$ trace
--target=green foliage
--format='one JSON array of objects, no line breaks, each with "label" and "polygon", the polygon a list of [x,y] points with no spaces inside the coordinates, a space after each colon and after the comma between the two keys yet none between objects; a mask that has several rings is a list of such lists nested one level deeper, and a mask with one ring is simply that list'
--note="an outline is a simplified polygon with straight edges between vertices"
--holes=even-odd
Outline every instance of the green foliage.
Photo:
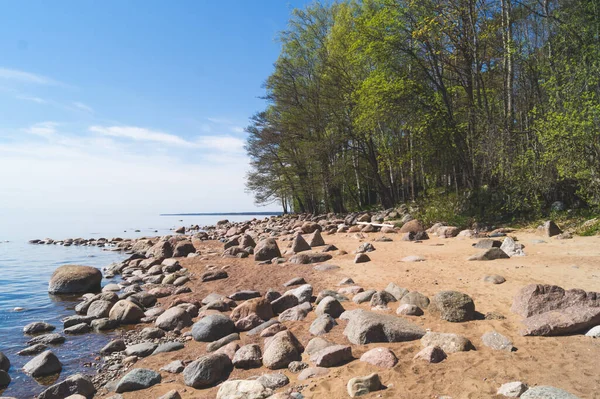
[{"label": "green foliage", "polygon": [[390,208],[399,203],[417,201],[426,222],[442,221],[463,226],[474,220],[494,222],[543,217],[553,201],[561,200],[570,205],[600,206],[600,7],[597,0],[522,0],[460,0],[357,0],[328,4],[315,3],[293,11],[287,30],[280,34],[281,51],[272,74],[265,81],[267,109],[251,120],[247,150],[252,162],[247,187],[261,205],[277,201],[298,212],[340,212],[378,207]]}]

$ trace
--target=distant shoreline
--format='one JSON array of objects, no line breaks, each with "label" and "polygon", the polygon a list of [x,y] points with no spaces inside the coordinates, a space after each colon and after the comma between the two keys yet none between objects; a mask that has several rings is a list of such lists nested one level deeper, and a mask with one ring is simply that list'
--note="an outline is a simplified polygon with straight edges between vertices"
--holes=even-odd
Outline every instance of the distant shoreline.
[{"label": "distant shoreline", "polygon": [[283,214],[283,212],[224,212],[226,213],[218,212],[213,213],[170,213],[160,214],[160,216],[237,216],[241,215],[258,216],[267,216],[274,215],[279,216]]}]

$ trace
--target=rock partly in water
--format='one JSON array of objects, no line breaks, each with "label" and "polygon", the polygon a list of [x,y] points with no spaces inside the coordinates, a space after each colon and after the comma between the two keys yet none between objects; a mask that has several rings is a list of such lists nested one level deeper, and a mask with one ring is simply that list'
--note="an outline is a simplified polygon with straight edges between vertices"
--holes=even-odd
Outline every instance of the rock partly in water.
[{"label": "rock partly in water", "polygon": [[27,363],[23,367],[24,372],[36,378],[38,377],[42,377],[58,373],[62,370],[62,365],[58,358],[51,351],[47,350],[48,351],[43,352],[32,359]]},{"label": "rock partly in water", "polygon": [[95,395],[96,390],[91,380],[81,374],[75,374],[60,382],[51,386],[41,393],[37,398],[40,399],[61,399],[69,397],[71,395],[79,395],[85,398],[90,399]]},{"label": "rock partly in water", "polygon": [[98,269],[89,266],[71,265],[65,265],[56,269],[51,277],[48,288],[48,292],[52,294],[71,294],[93,292],[98,292],[101,288],[102,273]]}]

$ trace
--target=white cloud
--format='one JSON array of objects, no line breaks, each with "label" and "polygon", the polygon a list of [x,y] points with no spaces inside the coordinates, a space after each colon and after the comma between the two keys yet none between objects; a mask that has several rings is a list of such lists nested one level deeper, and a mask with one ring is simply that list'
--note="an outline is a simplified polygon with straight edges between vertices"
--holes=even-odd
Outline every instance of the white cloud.
[{"label": "white cloud", "polygon": [[40,104],[46,104],[47,102],[47,101],[39,97],[28,96],[24,95],[20,95],[16,97],[18,98],[17,99],[34,102]]},{"label": "white cloud", "polygon": [[243,152],[244,148],[245,141],[239,138],[223,135],[225,136],[203,136],[198,139],[196,143],[201,149],[218,150],[223,152],[236,153]]},{"label": "white cloud", "polygon": [[[116,138],[91,135],[68,135],[61,132],[61,125],[54,122],[42,122],[34,125],[25,130],[36,135],[23,136],[20,142],[0,143],[0,179],[3,183],[3,195],[0,199],[0,210],[9,213],[26,208],[32,215],[84,213],[88,215],[100,214],[125,215],[155,214],[174,212],[196,212],[255,210],[251,196],[244,192],[244,177],[248,167],[247,157],[228,153],[233,148],[239,149],[240,141],[211,137],[201,140],[205,147],[212,149],[206,157],[199,147],[189,153],[180,147],[173,148],[155,143],[139,152],[137,147]],[[24,223],[22,212],[18,223]]]},{"label": "white cloud", "polygon": [[238,133],[244,133],[244,128],[242,127],[236,126],[235,125],[232,129],[233,132]]},{"label": "white cloud", "polygon": [[89,131],[107,136],[126,138],[138,141],[146,141],[181,146],[190,145],[191,143],[178,136],[170,134],[139,127],[131,126],[111,126],[107,127],[99,126],[90,126]]},{"label": "white cloud", "polygon": [[55,80],[41,75],[23,71],[13,69],[3,68],[0,67],[0,79],[15,81],[26,83],[45,85],[60,85],[61,83]]},{"label": "white cloud", "polygon": [[81,102],[73,102],[73,106],[74,106],[79,109],[89,113],[94,113],[94,109],[89,106]]},{"label": "white cloud", "polygon": [[55,122],[49,121],[37,123],[33,125],[28,128],[24,129],[25,132],[35,135],[46,137],[48,137],[56,134],[59,124]]}]

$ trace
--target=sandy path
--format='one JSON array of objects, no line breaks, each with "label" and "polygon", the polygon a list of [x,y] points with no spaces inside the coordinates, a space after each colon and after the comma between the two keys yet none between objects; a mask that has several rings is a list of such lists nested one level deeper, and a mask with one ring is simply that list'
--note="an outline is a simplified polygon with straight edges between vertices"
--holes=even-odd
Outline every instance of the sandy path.
[{"label": "sandy path", "polygon": [[[445,322],[428,315],[410,318],[414,323],[433,331],[459,333],[470,339],[478,350],[452,354],[440,364],[428,364],[412,361],[413,356],[422,348],[419,341],[403,343],[356,345],[352,347],[356,359],[369,348],[384,346],[393,349],[400,361],[392,370],[382,370],[356,360],[341,367],[332,368],[328,376],[307,381],[297,381],[296,375],[284,370],[291,382],[288,387],[307,385],[303,392],[306,398],[347,398],[346,383],[352,377],[378,372],[387,389],[365,396],[387,398],[435,398],[445,394],[455,399],[470,398],[493,398],[498,387],[505,382],[519,380],[532,385],[552,385],[569,391],[583,398],[600,398],[600,339],[591,339],[581,335],[564,337],[520,337],[520,317],[510,312],[513,295],[524,285],[535,283],[557,284],[565,288],[580,288],[590,291],[600,291],[600,237],[576,237],[571,240],[544,239],[546,243],[533,244],[540,237],[524,231],[512,234],[525,244],[527,256],[484,262],[468,262],[465,258],[478,251],[470,247],[475,240],[433,238],[422,243],[403,242],[398,235],[388,235],[394,242],[374,242],[379,233],[368,234],[366,239],[358,239],[353,233],[324,236],[326,242],[347,251],[347,255],[335,256],[329,263],[341,266],[337,271],[315,272],[310,265],[257,265],[250,259],[223,259],[217,256],[208,261],[185,259],[182,263],[198,276],[208,264],[227,266],[230,279],[206,283],[194,280],[190,286],[199,299],[213,291],[228,295],[239,289],[255,289],[263,292],[270,287],[284,292],[283,282],[300,275],[314,286],[314,294],[325,288],[335,289],[341,277],[352,277],[357,284],[365,288],[383,289],[390,282],[431,297],[439,291],[451,289],[466,293],[473,298],[479,313],[498,312],[507,318],[503,320],[479,320],[463,323]],[[147,390],[123,394],[125,398],[145,399],[158,397],[171,389],[177,389],[183,398],[215,398],[218,387],[200,391],[184,386],[182,376],[162,372],[163,383]],[[134,367],[159,368],[172,360],[183,359],[192,360],[205,353],[205,344],[190,341],[182,351],[154,356],[138,361]],[[517,351],[512,353],[492,350],[482,345],[480,337],[493,329],[512,339]],[[305,321],[286,324],[306,346],[311,337],[307,328],[316,316],[311,312]],[[371,241],[377,250],[368,254],[372,262],[354,265],[352,252],[364,241]],[[335,342],[348,343],[342,334],[346,321],[339,321],[339,325],[324,337]],[[229,379],[245,378],[270,371],[264,368],[245,371],[234,370]],[[500,274],[508,280],[503,284],[495,285],[483,282],[482,277],[489,274]],[[408,255],[418,255],[426,258],[424,262],[406,263],[399,260]],[[368,303],[360,305],[344,302],[346,309],[369,308]],[[251,339],[243,334],[240,345],[261,340]],[[217,249],[220,245],[212,242],[206,248]],[[397,304],[392,303],[390,313],[394,314]],[[111,396],[102,391],[100,397]],[[309,362],[306,353],[303,360]]]}]

